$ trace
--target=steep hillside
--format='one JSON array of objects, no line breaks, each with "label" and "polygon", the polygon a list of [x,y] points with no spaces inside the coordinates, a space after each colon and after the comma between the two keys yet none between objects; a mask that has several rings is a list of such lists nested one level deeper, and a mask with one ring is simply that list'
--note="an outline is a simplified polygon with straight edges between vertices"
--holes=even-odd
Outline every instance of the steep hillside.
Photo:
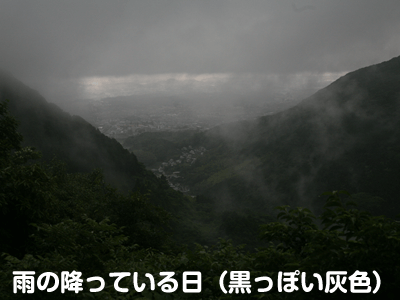
[{"label": "steep hillside", "polygon": [[151,197],[154,203],[170,208],[175,205],[180,206],[183,196],[169,188],[166,182],[158,179],[140,163],[134,155],[123,148],[116,140],[108,138],[79,116],[71,116],[52,103],[48,103],[38,92],[28,87],[9,74],[0,71],[0,101],[8,99],[10,112],[19,122],[18,130],[24,137],[23,146],[33,146],[42,153],[43,159],[49,161],[55,158],[65,162],[69,172],[89,172],[96,168],[102,169],[107,182],[125,192],[136,190],[144,192],[151,191]]},{"label": "steep hillside", "polygon": [[236,123],[215,128],[199,136],[194,141],[210,150],[190,168],[182,172],[187,184],[191,185],[198,193],[203,191],[219,199],[219,205],[223,208],[236,207],[267,210],[279,203],[310,206],[318,203],[318,195],[328,190],[345,189],[352,193],[367,193],[368,202],[364,200],[361,206],[379,213],[399,213],[399,202],[397,198],[400,191],[398,180],[400,172],[400,56],[389,61],[349,73],[294,107],[278,114],[263,117],[254,122]]},{"label": "steep hillside", "polygon": [[3,73],[0,77],[0,100],[8,99],[10,112],[19,122],[19,130],[24,137],[23,144],[33,146],[42,152],[44,159],[51,159],[55,157],[67,163],[69,171],[80,172],[87,172],[95,168],[102,168],[105,172],[108,181],[126,190],[134,187],[134,177],[143,173],[143,169],[139,164],[135,156],[124,150],[117,142],[106,137],[87,122],[78,116],[72,116],[65,112],[55,105],[47,102],[38,92],[29,88],[14,78]]}]

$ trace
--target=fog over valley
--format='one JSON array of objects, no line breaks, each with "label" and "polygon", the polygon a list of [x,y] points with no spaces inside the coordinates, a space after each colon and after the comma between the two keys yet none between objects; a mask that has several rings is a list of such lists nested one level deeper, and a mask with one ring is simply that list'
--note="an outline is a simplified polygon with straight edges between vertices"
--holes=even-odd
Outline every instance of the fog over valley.
[{"label": "fog over valley", "polygon": [[[360,292],[363,299],[396,299],[400,280],[400,56],[400,4],[398,0],[195,0],[105,0],[91,1],[69,0],[0,0],[0,234],[0,299],[48,299],[324,299],[352,299]],[[198,279],[187,284],[187,274]]]}]

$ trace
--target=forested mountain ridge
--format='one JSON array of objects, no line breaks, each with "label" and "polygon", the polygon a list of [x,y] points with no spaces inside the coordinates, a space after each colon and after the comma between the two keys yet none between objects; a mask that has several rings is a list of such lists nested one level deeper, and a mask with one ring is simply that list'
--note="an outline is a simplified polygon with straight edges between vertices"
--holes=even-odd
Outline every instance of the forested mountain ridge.
[{"label": "forested mountain ridge", "polygon": [[22,146],[32,146],[41,152],[44,161],[50,161],[54,158],[64,162],[68,172],[89,172],[97,168],[103,171],[105,181],[125,193],[136,190],[146,193],[150,192],[153,202],[164,207],[170,208],[176,206],[181,206],[181,201],[184,201],[181,194],[171,189],[165,181],[158,179],[139,162],[134,154],[128,152],[115,140],[107,137],[79,116],[72,116],[64,111],[54,104],[48,102],[36,91],[32,89],[5,72],[0,72],[0,101],[8,100],[10,113],[16,118],[19,124],[18,131],[24,136]]},{"label": "forested mountain ridge", "polygon": [[26,86],[11,76],[2,72],[0,76],[0,100],[9,100],[10,113],[15,116],[19,123],[18,131],[24,136],[23,145],[35,146],[47,161],[55,157],[67,163],[68,171],[81,172],[88,172],[95,168],[103,168],[106,180],[115,185],[126,190],[133,188],[135,181],[134,177],[143,173],[144,169],[138,162],[134,154],[130,154],[126,151],[114,140],[107,138],[91,125],[78,116],[72,116],[62,110],[54,104],[48,102],[36,91]]},{"label": "forested mountain ridge", "polygon": [[292,108],[274,115],[262,117],[255,121],[236,123],[220,126],[198,135],[193,139],[192,144],[205,146],[209,151],[188,170],[183,173],[187,184],[193,186],[196,191],[204,191],[230,206],[249,207],[256,210],[262,208],[267,210],[278,203],[311,206],[318,195],[329,189],[344,189],[354,193],[367,193],[369,201],[364,201],[365,208],[372,209],[380,213],[399,213],[399,204],[397,199],[400,189],[398,182],[400,175],[400,78],[400,56],[389,61],[349,73]]}]

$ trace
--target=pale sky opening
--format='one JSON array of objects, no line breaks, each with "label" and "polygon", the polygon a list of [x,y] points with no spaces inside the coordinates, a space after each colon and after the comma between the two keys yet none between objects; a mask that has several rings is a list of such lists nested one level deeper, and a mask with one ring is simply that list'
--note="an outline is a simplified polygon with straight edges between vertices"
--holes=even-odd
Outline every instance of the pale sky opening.
[{"label": "pale sky opening", "polygon": [[140,94],[162,93],[163,92],[177,94],[187,91],[213,92],[216,87],[229,81],[232,75],[227,73],[211,74],[192,74],[181,73],[177,74],[162,74],[146,75],[134,74],[126,76],[121,76],[85,77],[79,80],[82,88],[83,98],[88,99],[99,99],[108,97],[125,96]]},{"label": "pale sky opening", "polygon": [[[134,74],[126,76],[102,76],[84,77],[79,80],[81,91],[80,97],[84,99],[91,99],[96,100],[111,97],[136,95],[151,94],[155,93],[177,94],[188,92],[213,93],[227,91],[234,92],[239,89],[243,90],[254,91],[260,90],[266,86],[278,92],[312,88],[316,89],[324,87],[346,73],[347,72],[331,72],[319,73],[303,72],[283,77],[279,75],[269,74],[236,74],[228,73],[206,74],[189,74],[185,73],[171,74],[160,74],[148,75]],[[236,82],[241,82],[240,86],[235,85]]]}]

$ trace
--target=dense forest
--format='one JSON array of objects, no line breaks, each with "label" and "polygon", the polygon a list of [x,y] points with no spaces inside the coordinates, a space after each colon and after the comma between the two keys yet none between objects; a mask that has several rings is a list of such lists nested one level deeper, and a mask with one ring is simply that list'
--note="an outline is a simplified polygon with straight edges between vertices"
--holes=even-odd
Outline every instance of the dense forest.
[{"label": "dense forest", "polygon": [[[207,151],[192,166],[181,172],[197,194],[194,198],[171,189],[164,177],[157,178],[131,154],[115,141],[104,136],[81,118],[71,116],[45,101],[40,95],[8,75],[1,76],[0,129],[0,266],[0,298],[5,299],[201,299],[302,299],[395,297],[400,275],[400,224],[395,215],[399,213],[397,176],[400,169],[398,152],[400,57],[388,62],[352,72],[293,108],[278,114],[261,118],[255,122],[243,122],[218,127],[207,132],[190,134],[184,142],[205,147]],[[64,271],[82,271],[83,291],[50,292],[37,290],[32,294],[13,293],[13,271],[53,272],[59,276]],[[220,276],[226,271],[250,271],[251,293],[224,294],[220,287]],[[170,294],[158,286],[152,291],[146,273],[152,274],[158,284],[164,271],[174,271],[179,288]],[[183,293],[181,282],[184,271],[199,271],[202,275],[201,294]],[[138,272],[140,283],[147,283],[144,291],[135,291],[131,276],[122,279],[118,286],[128,288],[127,292],[116,292],[111,272]],[[351,294],[350,275],[367,271],[371,288],[366,294]],[[347,294],[338,289],[338,277],[331,282],[337,285],[325,290],[327,271],[346,271],[347,280],[340,281]],[[295,292],[285,280],[280,291],[277,283],[282,277],[281,272],[293,272],[297,270],[302,274],[295,283],[299,290]],[[94,276],[104,277],[106,283],[101,292],[92,293],[88,290],[99,286],[85,279]],[[256,290],[266,288],[267,282],[254,279],[267,277],[272,278],[273,286],[267,293]],[[380,276],[381,285],[377,294],[373,293],[377,283],[374,271]],[[312,291],[304,292],[304,282],[314,284]],[[315,272],[322,276],[323,286],[319,284]],[[228,275],[223,283],[228,287]],[[237,245],[244,241],[248,246]]]}]

